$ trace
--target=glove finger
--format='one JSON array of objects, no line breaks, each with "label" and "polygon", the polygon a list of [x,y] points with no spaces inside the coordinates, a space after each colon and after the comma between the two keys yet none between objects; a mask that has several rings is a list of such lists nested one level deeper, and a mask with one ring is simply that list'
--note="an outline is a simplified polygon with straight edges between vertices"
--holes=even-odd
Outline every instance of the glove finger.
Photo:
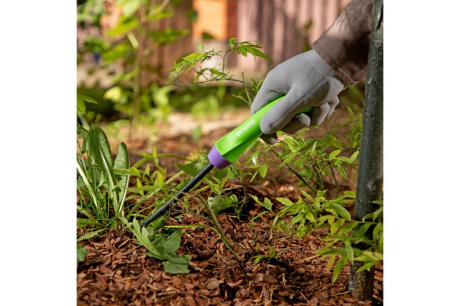
[{"label": "glove finger", "polygon": [[265,134],[270,134],[280,130],[287,125],[296,114],[301,111],[303,107],[297,103],[299,99],[299,94],[292,88],[286,95],[284,99],[278,103],[275,104],[265,115],[262,119],[260,125],[261,131]]},{"label": "glove finger", "polygon": [[272,133],[274,134],[263,134],[260,138],[265,142],[270,145],[274,145],[277,141],[278,139],[276,133]]},{"label": "glove finger", "polygon": [[316,126],[320,125],[328,114],[330,110],[329,102],[320,106],[316,107],[313,108],[311,114],[311,126]]},{"label": "glove finger", "polygon": [[270,102],[278,98],[284,94],[285,88],[284,90],[280,84],[283,82],[278,81],[279,77],[275,70],[271,70],[267,75],[251,105],[251,114],[253,114],[260,109]]},{"label": "glove finger", "polygon": [[294,134],[303,129],[310,126],[311,121],[310,117],[306,114],[299,114],[294,117],[286,126],[281,129],[284,132],[290,134]]},{"label": "glove finger", "polygon": [[270,90],[264,90],[260,89],[253,101],[251,105],[251,115],[253,114],[270,102],[278,98],[283,95],[282,93],[278,93]]},{"label": "glove finger", "polygon": [[337,95],[333,100],[328,103],[330,107],[330,109],[327,115],[328,118],[332,114],[335,109],[335,108],[339,103],[339,99]]}]

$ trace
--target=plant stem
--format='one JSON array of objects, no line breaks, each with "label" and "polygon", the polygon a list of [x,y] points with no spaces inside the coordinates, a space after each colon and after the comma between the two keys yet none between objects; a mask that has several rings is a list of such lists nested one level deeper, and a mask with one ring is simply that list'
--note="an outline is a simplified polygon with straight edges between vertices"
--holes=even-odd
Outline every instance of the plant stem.
[{"label": "plant stem", "polygon": [[173,180],[183,174],[184,174],[184,171],[180,170],[182,171],[180,171],[174,175],[165,182],[166,184],[170,184]]},{"label": "plant stem", "polygon": [[220,237],[226,246],[234,256],[238,264],[238,265],[246,280],[248,279],[248,277],[244,270],[242,265],[238,256],[223,232],[219,222],[216,216],[207,202],[207,201],[200,197],[200,198],[206,209],[211,218],[212,223],[215,227],[214,229],[216,232]]},{"label": "plant stem", "polygon": [[[248,203],[247,202],[247,194],[244,182],[242,176],[237,173],[236,168],[235,166],[231,166],[230,170],[231,170],[235,177],[239,178],[238,179],[239,184],[242,186],[244,197],[242,201],[243,204],[240,209],[239,208],[237,214],[239,218],[239,216],[244,204]],[[241,170],[237,171],[240,172],[241,172]],[[240,165],[239,162],[238,165]]]},{"label": "plant stem", "polygon": [[247,87],[246,85],[245,76],[244,78],[244,74],[242,71],[242,81],[244,89],[245,92],[248,100],[245,102],[247,103],[249,107],[251,107],[252,101],[252,100],[249,93],[250,93],[250,92]]},{"label": "plant stem", "polygon": [[160,13],[165,9],[168,4],[169,4],[170,0],[163,0],[162,2],[157,9],[149,13],[149,16],[153,16]]},{"label": "plant stem", "polygon": [[313,164],[312,163],[312,167],[314,171],[317,178],[317,180],[316,185],[322,190],[324,190],[324,186],[322,178],[319,173],[319,171],[317,167],[317,165]]},{"label": "plant stem", "polygon": [[[287,163],[285,164],[287,167],[287,168],[303,182],[315,195],[316,197],[317,191],[297,172]],[[282,161],[283,161],[279,154],[271,147],[270,146],[270,151],[271,151]]]},{"label": "plant stem", "polygon": [[335,184],[336,189],[335,198],[339,197],[338,196],[338,182],[337,182],[335,174],[331,165],[330,161],[327,161],[333,177]]},{"label": "plant stem", "polygon": [[87,130],[89,130],[90,127],[87,121],[85,116],[84,115],[79,113],[78,116],[80,120],[82,123],[83,127]]}]

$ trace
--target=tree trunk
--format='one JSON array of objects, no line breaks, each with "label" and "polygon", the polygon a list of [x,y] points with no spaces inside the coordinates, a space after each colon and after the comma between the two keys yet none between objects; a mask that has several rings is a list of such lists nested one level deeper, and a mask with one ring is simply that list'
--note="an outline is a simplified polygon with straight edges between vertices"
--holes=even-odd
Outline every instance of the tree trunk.
[{"label": "tree trunk", "polygon": [[[371,202],[381,199],[382,194],[383,176],[383,0],[375,0],[369,50],[367,80],[365,92],[365,97],[363,117],[363,128],[358,176],[357,193],[354,218],[361,221],[364,216],[375,211],[377,206]],[[349,290],[353,296],[361,300],[371,299],[373,294],[374,268],[369,271],[355,272],[360,268],[360,263],[356,263],[351,267],[349,287]]]}]

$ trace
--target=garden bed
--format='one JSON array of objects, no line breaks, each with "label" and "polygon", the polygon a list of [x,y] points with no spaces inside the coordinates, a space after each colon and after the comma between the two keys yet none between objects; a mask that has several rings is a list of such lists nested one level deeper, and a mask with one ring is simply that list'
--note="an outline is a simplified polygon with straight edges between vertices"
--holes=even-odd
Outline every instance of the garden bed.
[{"label": "garden bed", "polygon": [[[177,254],[192,255],[189,266],[190,273],[173,275],[165,272],[161,261],[147,256],[147,249],[137,243],[137,238],[127,229],[117,232],[111,230],[92,238],[79,242],[88,252],[84,261],[77,265],[77,305],[383,305],[383,264],[376,265],[373,300],[357,301],[347,291],[349,268],[347,264],[336,281],[332,283],[332,269],[327,268],[327,260],[323,260],[315,252],[324,246],[324,233],[317,231],[300,238],[294,235],[289,237],[272,229],[274,214],[263,214],[264,208],[249,199],[238,216],[222,213],[217,216],[224,233],[234,247],[238,260],[226,247],[218,235],[210,228],[213,224],[205,217],[206,213],[192,197],[189,204],[193,213],[181,211],[181,204],[175,204],[165,225],[201,225],[210,227],[190,227],[182,229],[182,239]],[[284,197],[295,201],[301,197],[299,182],[288,170],[269,169],[266,177],[240,183],[234,180],[228,180],[225,185],[227,192],[240,198],[249,193],[261,199],[269,198],[274,205],[273,212],[278,212],[282,205],[275,198]],[[229,127],[216,127],[211,131],[204,130],[204,137],[194,142],[188,132],[177,135],[159,135],[155,144],[158,153],[172,153],[184,156],[199,151],[209,151],[215,141],[229,131]],[[149,140],[137,138],[125,141],[130,152],[131,164],[139,159],[135,152],[150,151]],[[174,165],[180,161],[173,158],[166,158],[159,161],[168,171],[168,178],[180,170]],[[350,179],[341,187],[345,190],[355,190],[356,180]],[[78,229],[78,237],[86,233],[87,229]],[[353,213],[353,202],[345,207]],[[208,189],[202,196],[212,196]],[[147,201],[140,209],[151,204]],[[311,128],[312,135],[319,132]]]}]

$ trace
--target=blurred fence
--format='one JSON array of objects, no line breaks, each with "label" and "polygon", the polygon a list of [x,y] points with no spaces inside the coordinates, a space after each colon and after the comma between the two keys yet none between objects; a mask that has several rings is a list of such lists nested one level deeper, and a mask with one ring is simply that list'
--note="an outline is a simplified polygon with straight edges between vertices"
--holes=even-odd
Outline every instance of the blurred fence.
[{"label": "blurred fence", "polygon": [[229,66],[236,70],[243,69],[251,74],[263,74],[271,67],[305,50],[307,46],[312,44],[335,20],[351,0],[194,0],[194,7],[198,14],[198,22],[194,24],[194,41],[200,40],[203,32],[211,34],[217,39],[205,42],[205,46],[218,47],[225,47],[226,39],[236,36],[239,41],[249,40],[262,42],[264,52],[271,56],[272,62],[268,63],[262,60],[255,61],[252,57],[245,58],[239,57],[230,61]]},{"label": "blurred fence", "polygon": [[[260,41],[264,52],[272,58],[269,62],[260,59],[256,61],[250,55],[246,58],[241,56],[228,58],[227,67],[234,72],[243,72],[248,76],[263,77],[270,68],[283,61],[303,51],[310,45],[330,26],[351,0],[184,0],[174,7],[175,17],[162,19],[150,24],[147,28],[161,30],[171,28],[176,30],[189,29],[191,34],[181,37],[173,43],[155,47],[153,51],[148,54],[148,66],[157,67],[154,71],[146,69],[140,73],[141,85],[146,85],[152,82],[164,82],[170,69],[176,61],[185,55],[197,50],[198,42],[203,42],[205,49],[223,50],[231,37],[237,37],[238,41]],[[109,70],[98,67],[96,73],[88,74],[94,64],[91,60],[85,60],[78,66],[78,86],[96,86],[109,87],[111,83],[110,70],[121,69],[116,62]],[[192,8],[197,12],[197,18],[194,23],[187,17]],[[80,28],[77,32],[80,41],[85,40]],[[214,39],[203,39],[203,36],[212,37]],[[146,42],[145,49],[153,42]]]}]

